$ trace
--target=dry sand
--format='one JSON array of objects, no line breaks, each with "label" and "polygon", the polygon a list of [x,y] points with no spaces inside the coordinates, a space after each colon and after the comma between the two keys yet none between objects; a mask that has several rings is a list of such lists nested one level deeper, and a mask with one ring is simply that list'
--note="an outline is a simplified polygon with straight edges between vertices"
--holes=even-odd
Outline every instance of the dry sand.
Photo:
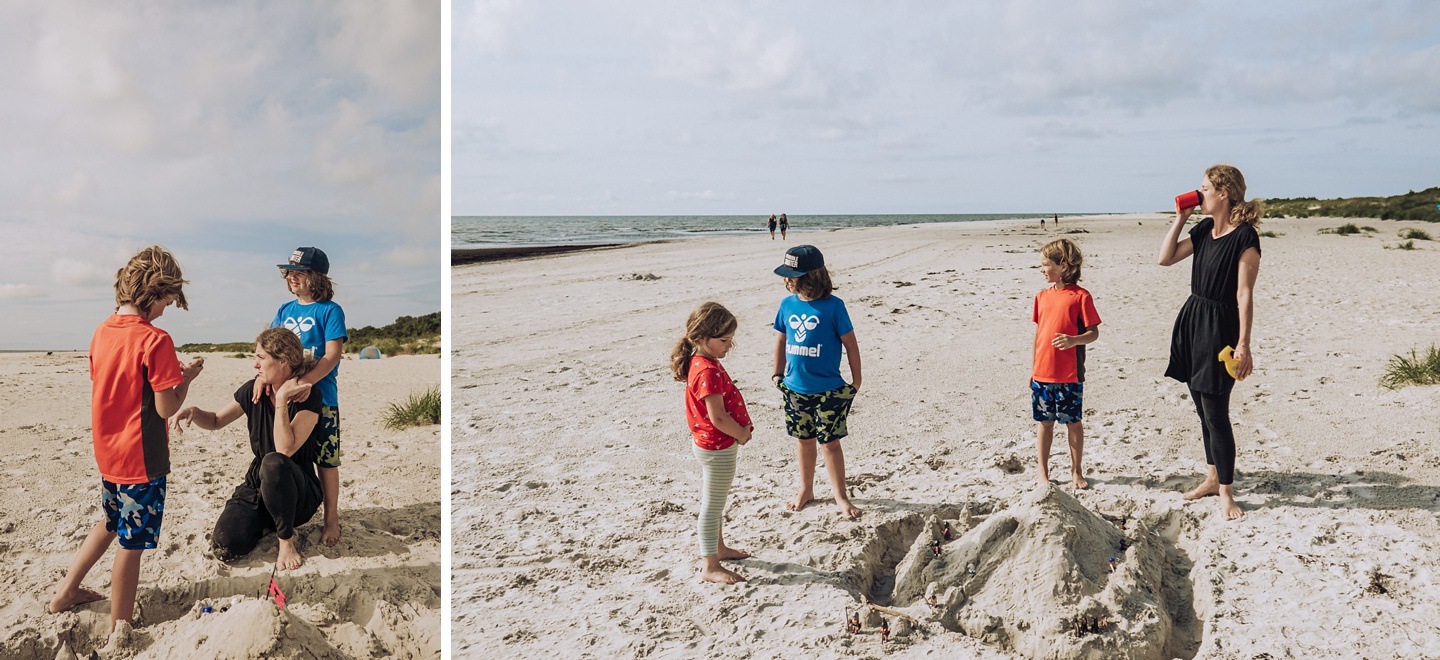
[{"label": "dry sand", "polygon": [[[866,512],[856,523],[837,517],[822,468],[815,488],[822,501],[796,514],[783,509],[796,490],[795,442],[785,436],[778,396],[769,386],[773,316],[784,289],[772,272],[787,245],[761,235],[672,242],[457,267],[453,279],[453,649],[456,654],[528,657],[810,657],[875,656],[1102,658],[1440,657],[1440,386],[1385,390],[1376,385],[1388,356],[1440,340],[1440,307],[1432,290],[1440,277],[1440,245],[1421,241],[1416,251],[1386,250],[1400,227],[1436,228],[1422,223],[1378,222],[1375,236],[1316,235],[1335,219],[1271,220],[1257,291],[1253,376],[1235,388],[1232,411],[1239,450],[1237,493],[1248,514],[1237,523],[1220,520],[1215,498],[1186,503],[1179,496],[1205,469],[1198,422],[1184,386],[1163,377],[1172,322],[1188,291],[1189,262],[1167,269],[1153,264],[1169,219],[1156,214],[1062,220],[1088,255],[1082,284],[1093,293],[1104,324],[1088,356],[1086,468],[1093,491],[1037,488],[1028,387],[1032,297],[1043,285],[1036,249],[1058,231],[1015,221],[795,233],[788,245],[811,242],[823,249],[855,324],[866,372],[844,445],[852,497]],[[758,429],[743,449],[724,524],[727,542],[755,555],[732,565],[750,580],[737,586],[702,584],[695,578],[699,474],[667,359],[689,311],[705,299],[724,302],[742,321],[727,367],[745,395]],[[894,634],[882,645],[873,611],[859,636],[845,633],[844,616],[864,599],[908,613],[916,623],[886,615]],[[1075,636],[1076,616],[1107,617],[1105,632]],[[1065,442],[1057,436],[1051,474],[1068,474]],[[944,523],[955,533],[935,557],[928,544]]]},{"label": "dry sand", "polygon": [[[97,649],[102,658],[256,658],[438,657],[441,652],[439,426],[384,431],[380,420],[389,404],[436,385],[441,378],[439,356],[400,356],[376,361],[348,359],[341,364],[342,441],[341,542],[331,549],[320,543],[322,513],[297,529],[297,546],[306,558],[304,567],[277,576],[290,604],[283,612],[256,597],[267,584],[277,547],[273,534],[239,562],[224,565],[210,557],[208,537],[223,505],[253,458],[243,419],[215,433],[194,428],[171,437],[172,469],[159,547],[143,556],[134,629],[108,636],[109,600],[89,604],[55,616],[43,611],[91,526],[99,519],[99,480],[91,446],[88,364],[84,352],[0,354],[0,463],[5,470],[0,499],[0,658],[86,657]],[[200,377],[192,386],[186,403],[214,411],[230,400],[235,389],[254,374],[253,360],[211,353]],[[108,595],[114,544],[85,580],[85,586]]]}]

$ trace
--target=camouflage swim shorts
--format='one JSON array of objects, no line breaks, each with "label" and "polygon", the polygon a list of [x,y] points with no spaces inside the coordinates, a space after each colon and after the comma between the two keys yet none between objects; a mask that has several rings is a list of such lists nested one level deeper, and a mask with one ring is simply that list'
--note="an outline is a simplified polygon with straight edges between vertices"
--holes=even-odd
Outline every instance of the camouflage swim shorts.
[{"label": "camouflage swim shorts", "polygon": [[155,549],[157,545],[163,519],[164,507],[167,486],[165,476],[148,483],[140,484],[115,484],[102,479],[102,506],[106,519],[106,531],[118,533],[120,546],[125,549],[134,550]]},{"label": "camouflage swim shorts", "polygon": [[815,439],[822,445],[848,436],[847,419],[856,391],[849,383],[835,389],[815,394],[802,394],[787,388],[781,380],[776,386],[783,392],[787,434],[798,439]]}]

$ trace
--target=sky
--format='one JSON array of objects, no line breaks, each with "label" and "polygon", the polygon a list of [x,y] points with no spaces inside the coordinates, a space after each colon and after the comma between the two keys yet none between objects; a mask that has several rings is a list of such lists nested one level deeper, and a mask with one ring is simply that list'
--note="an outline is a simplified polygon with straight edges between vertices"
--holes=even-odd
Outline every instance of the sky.
[{"label": "sky", "polygon": [[1244,171],[1252,197],[1393,195],[1440,185],[1440,4],[1430,1],[1344,2],[1331,0],[1122,2],[1087,0],[694,2],[545,0],[455,0],[453,7],[453,215],[572,215],[960,213],[1151,211],[1167,209],[1175,195],[1198,186],[1206,166],[1225,161]]},{"label": "sky", "polygon": [[441,310],[441,5],[417,0],[370,3],[261,1],[248,3],[79,0],[60,3],[0,3],[0,228],[0,350],[84,350],[96,326],[114,310],[114,274],[140,247],[159,243],[174,252],[185,273],[190,311],[170,310],[157,321],[178,343],[251,341],[290,297],[276,267],[298,246],[318,246],[330,256],[337,297],[352,328],[385,325],[401,315],[421,315]]}]

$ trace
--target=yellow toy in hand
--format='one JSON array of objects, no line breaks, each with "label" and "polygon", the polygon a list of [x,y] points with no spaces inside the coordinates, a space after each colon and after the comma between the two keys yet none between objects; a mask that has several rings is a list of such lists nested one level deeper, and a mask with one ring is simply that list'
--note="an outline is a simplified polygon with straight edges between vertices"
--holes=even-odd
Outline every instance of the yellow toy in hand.
[{"label": "yellow toy in hand", "polygon": [[1218,361],[1223,362],[1228,373],[1239,382],[1245,380],[1237,376],[1237,372],[1239,361],[1233,354],[1233,348],[1228,345],[1218,353]]}]

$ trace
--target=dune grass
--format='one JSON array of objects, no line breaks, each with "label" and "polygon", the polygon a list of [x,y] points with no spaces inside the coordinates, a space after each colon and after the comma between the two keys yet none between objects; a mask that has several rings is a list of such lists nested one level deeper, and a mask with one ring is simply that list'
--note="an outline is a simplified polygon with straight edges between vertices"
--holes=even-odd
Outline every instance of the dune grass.
[{"label": "dune grass", "polygon": [[1420,240],[1430,241],[1432,239],[1430,235],[1424,231],[1418,229],[1408,228],[1400,230],[1399,237],[1403,239]]},{"label": "dune grass", "polygon": [[401,430],[409,427],[439,424],[441,415],[441,395],[439,386],[434,386],[422,394],[412,393],[404,403],[391,403],[383,419],[384,427],[391,430]]},{"label": "dune grass", "polygon": [[1409,240],[1394,246],[1385,246],[1385,249],[1393,249],[1405,251],[1411,251],[1417,249],[1414,244],[1414,240]]},{"label": "dune grass", "polygon": [[1402,355],[1395,355],[1391,357],[1380,380],[1381,386],[1393,390],[1409,385],[1429,385],[1440,384],[1440,346],[1431,345],[1422,357],[1413,347],[1408,356]]},{"label": "dune grass", "polygon": [[1269,238],[1276,238],[1284,236],[1284,234],[1270,230],[1267,230],[1259,232],[1259,236]]},{"label": "dune grass", "polygon": [[1353,223],[1346,223],[1337,227],[1325,228],[1318,229],[1317,233],[1322,234],[1350,235],[1359,234],[1363,232],[1368,233],[1377,231],[1374,227],[1368,226],[1358,226]]}]

